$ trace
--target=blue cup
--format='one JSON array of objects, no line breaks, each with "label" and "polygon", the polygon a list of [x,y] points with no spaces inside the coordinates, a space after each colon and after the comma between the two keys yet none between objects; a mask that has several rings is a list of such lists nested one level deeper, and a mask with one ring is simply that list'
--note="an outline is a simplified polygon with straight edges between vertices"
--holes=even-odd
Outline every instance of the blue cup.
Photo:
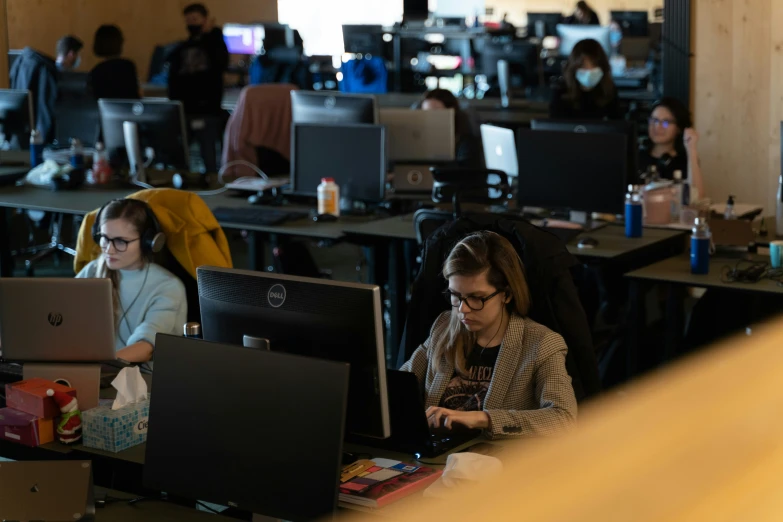
[{"label": "blue cup", "polygon": [[783,259],[783,241],[772,241],[769,246],[770,254],[770,264],[773,269],[777,269],[781,268],[781,264]]}]

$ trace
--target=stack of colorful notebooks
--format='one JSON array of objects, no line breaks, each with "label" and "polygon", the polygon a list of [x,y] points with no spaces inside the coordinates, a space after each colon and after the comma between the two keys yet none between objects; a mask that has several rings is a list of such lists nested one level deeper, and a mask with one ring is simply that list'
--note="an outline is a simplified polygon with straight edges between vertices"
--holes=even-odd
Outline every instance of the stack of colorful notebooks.
[{"label": "stack of colorful notebooks", "polygon": [[[361,461],[345,468],[343,478],[341,479],[339,500],[345,502],[372,508],[379,508],[396,501],[410,494],[428,487],[442,475],[442,471],[386,459],[374,459],[370,461]],[[350,471],[353,465],[353,470],[361,470],[358,474],[353,475]]]}]

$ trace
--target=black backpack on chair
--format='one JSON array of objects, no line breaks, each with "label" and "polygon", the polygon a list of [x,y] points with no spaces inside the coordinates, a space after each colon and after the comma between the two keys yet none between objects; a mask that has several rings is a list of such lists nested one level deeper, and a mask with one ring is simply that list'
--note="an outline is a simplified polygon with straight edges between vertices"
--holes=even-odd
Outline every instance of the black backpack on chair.
[{"label": "black backpack on chair", "polygon": [[532,303],[529,318],[562,335],[568,347],[566,363],[577,400],[580,401],[600,393],[601,384],[588,321],[579,299],[574,280],[581,271],[581,265],[566,249],[564,244],[558,237],[519,218],[506,215],[481,213],[460,217],[441,226],[427,238],[423,248],[422,265],[413,285],[399,356],[399,365],[405,362],[428,337],[431,327],[438,315],[449,308],[442,295],[448,284],[441,274],[443,263],[456,243],[471,233],[486,230],[500,234],[512,243],[524,264]]}]

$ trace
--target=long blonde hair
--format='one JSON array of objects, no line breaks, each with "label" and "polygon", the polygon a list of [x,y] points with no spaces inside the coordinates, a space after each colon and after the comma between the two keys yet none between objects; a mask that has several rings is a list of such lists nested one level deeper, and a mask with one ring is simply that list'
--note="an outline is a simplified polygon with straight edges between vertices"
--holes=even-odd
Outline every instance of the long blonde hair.
[{"label": "long blonde hair", "polygon": [[[117,219],[124,219],[133,225],[141,238],[146,230],[154,225],[149,222],[145,201],[130,199],[119,199],[110,202],[100,211],[100,215],[95,218],[99,220],[95,227],[99,230],[106,221]],[[105,255],[102,251],[96,265],[96,278],[110,278],[112,285],[112,301],[116,323],[119,322],[122,309],[119,292],[120,274],[115,270],[110,269],[107,264]],[[151,255],[142,246],[142,253],[145,263],[151,262]]]},{"label": "long blonde hair", "polygon": [[[526,282],[523,263],[511,243],[499,234],[487,231],[482,231],[466,237],[453,248],[445,262],[442,273],[447,280],[452,276],[475,276],[486,272],[487,281],[497,290],[505,291],[512,299],[504,306],[510,317],[513,312],[524,318],[529,312],[531,302],[529,289]],[[437,370],[442,370],[445,363],[451,365],[461,374],[467,374],[466,362],[476,343],[476,334],[466,329],[459,320],[457,308],[452,308],[447,333],[437,340],[434,349],[434,356]]]}]

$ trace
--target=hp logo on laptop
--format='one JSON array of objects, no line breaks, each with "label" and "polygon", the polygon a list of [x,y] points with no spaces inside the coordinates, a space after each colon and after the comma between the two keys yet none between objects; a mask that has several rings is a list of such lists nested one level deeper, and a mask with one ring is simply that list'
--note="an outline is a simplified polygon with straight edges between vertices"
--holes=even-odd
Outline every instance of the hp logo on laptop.
[{"label": "hp logo on laptop", "polygon": [[58,313],[50,313],[48,316],[48,323],[54,327],[57,327],[61,325],[63,321],[63,319],[62,314]]},{"label": "hp logo on laptop", "polygon": [[328,109],[332,109],[336,106],[337,102],[336,98],[333,96],[327,96],[324,101],[324,106]]},{"label": "hp logo on laptop", "polygon": [[132,107],[132,113],[137,116],[138,116],[144,113],[144,107],[142,103],[134,103]]},{"label": "hp logo on laptop", "polygon": [[267,298],[268,302],[271,307],[278,308],[282,306],[285,302],[286,298],[286,290],[284,286],[280,284],[277,284],[272,286],[268,292]]}]

